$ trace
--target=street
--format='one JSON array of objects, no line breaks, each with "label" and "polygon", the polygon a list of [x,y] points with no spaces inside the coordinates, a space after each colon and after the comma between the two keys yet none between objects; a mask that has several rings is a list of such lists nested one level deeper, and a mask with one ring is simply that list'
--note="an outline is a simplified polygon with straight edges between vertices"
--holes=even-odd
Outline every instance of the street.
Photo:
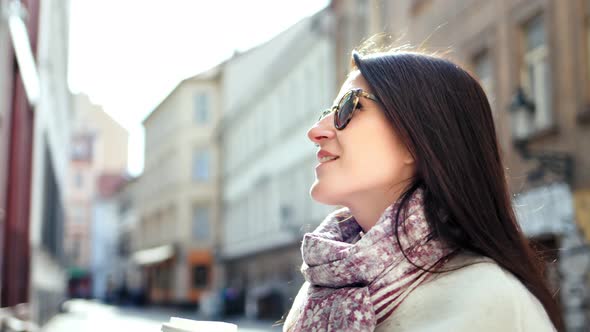
[{"label": "street", "polygon": [[[160,326],[162,322],[168,321],[171,316],[175,316],[192,319],[198,319],[196,314],[189,312],[175,311],[168,309],[119,307],[103,304],[98,302],[81,300],[73,300],[66,304],[67,312],[58,315],[53,318],[46,324],[42,330],[44,332],[68,332],[73,331],[102,332],[128,332],[135,331],[155,332],[160,331]],[[281,331],[282,326],[272,326],[273,322],[267,321],[251,321],[243,319],[235,320],[230,319],[227,321],[236,324],[239,326],[239,332],[260,332]]]}]

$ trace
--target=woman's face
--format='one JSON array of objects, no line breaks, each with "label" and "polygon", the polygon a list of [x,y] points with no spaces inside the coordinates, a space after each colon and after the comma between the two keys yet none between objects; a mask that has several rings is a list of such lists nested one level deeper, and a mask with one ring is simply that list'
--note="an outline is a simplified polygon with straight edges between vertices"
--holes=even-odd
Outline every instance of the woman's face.
[{"label": "woman's face", "polygon": [[[380,104],[365,97],[359,97],[360,108],[355,111],[351,120],[343,130],[337,130],[334,126],[334,113],[330,114],[315,124],[308,132],[309,139],[319,145],[318,154],[322,157],[326,152],[338,158],[324,162],[319,161],[315,169],[316,180],[312,186],[310,192],[313,199],[324,204],[348,206],[357,201],[370,201],[386,195],[407,185],[407,180],[413,176],[415,167],[413,158],[405,146],[397,136],[386,117]],[[360,88],[369,93],[373,93],[361,73],[357,70],[351,73],[342,86],[333,104],[338,103],[343,95],[348,91],[355,88]]]}]

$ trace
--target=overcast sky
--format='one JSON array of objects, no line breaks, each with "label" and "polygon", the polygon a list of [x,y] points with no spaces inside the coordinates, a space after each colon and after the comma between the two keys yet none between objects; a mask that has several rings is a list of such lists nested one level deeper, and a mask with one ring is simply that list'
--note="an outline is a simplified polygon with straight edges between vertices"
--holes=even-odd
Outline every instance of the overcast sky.
[{"label": "overcast sky", "polygon": [[143,170],[143,134],[141,122],[157,103],[162,100],[179,81],[211,67],[229,57],[235,50],[244,51],[271,38],[303,18],[320,10],[328,5],[329,0],[106,0],[71,0],[69,85],[74,93],[87,93],[94,103],[102,105],[108,114],[130,131],[129,158],[129,172],[136,176]]}]

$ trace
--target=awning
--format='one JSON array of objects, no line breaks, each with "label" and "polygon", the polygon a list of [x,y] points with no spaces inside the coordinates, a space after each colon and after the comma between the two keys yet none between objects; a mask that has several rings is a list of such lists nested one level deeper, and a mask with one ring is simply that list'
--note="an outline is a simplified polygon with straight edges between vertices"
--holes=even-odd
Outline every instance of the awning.
[{"label": "awning", "polygon": [[71,279],[80,279],[85,277],[89,274],[87,270],[83,268],[73,266],[75,267],[72,267],[68,268],[67,273]]},{"label": "awning", "polygon": [[149,249],[141,250],[136,252],[132,255],[132,259],[136,264],[141,265],[150,265],[162,262],[169,259],[173,257],[175,253],[174,245],[170,244]]}]

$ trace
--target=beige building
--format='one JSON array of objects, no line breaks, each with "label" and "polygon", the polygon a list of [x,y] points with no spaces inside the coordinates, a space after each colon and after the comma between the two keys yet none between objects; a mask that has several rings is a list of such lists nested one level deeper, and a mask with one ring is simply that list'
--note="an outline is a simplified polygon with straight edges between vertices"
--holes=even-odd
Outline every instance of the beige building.
[{"label": "beige building", "polygon": [[77,296],[90,296],[91,284],[91,279],[89,271],[91,255],[92,223],[97,221],[93,220],[93,206],[97,192],[97,179],[104,174],[125,174],[127,165],[127,150],[128,132],[103,111],[101,107],[92,103],[86,95],[76,95],[73,101],[75,116],[71,140],[70,163],[70,172],[66,184],[66,219],[64,233],[64,245],[70,276],[70,292]]},{"label": "beige building", "polygon": [[88,134],[95,137],[92,148],[97,152],[92,154],[92,169],[97,172],[108,173],[119,173],[125,171],[127,167],[128,143],[128,132],[104,111],[101,106],[92,103],[88,97],[84,95],[77,95],[74,99],[74,107],[76,112],[75,127],[77,132],[83,135]]},{"label": "beige building", "polygon": [[224,230],[222,255],[227,274],[226,287],[240,295],[226,300],[226,314],[244,314],[251,318],[278,319],[287,312],[292,299],[303,282],[300,271],[301,263],[300,247],[302,231],[313,230],[334,207],[315,203],[308,194],[313,181],[317,149],[306,136],[307,130],[315,123],[321,110],[330,107],[335,94],[333,56],[334,50],[329,30],[330,14],[324,10],[299,22],[267,42],[229,60],[224,69],[224,119],[220,135],[223,151],[223,218]]},{"label": "beige building", "polygon": [[[515,204],[522,228],[533,240],[554,249],[558,247],[564,249],[558,254],[552,253],[550,259],[557,258],[557,263],[548,265],[548,276],[559,290],[568,331],[578,331],[590,325],[586,307],[589,302],[590,253],[587,242],[590,234],[590,151],[588,147],[590,140],[590,1],[505,0],[493,1],[471,0],[395,0],[334,0],[331,5],[337,15],[336,43],[343,52],[337,55],[340,75],[346,72],[351,50],[363,38],[382,31],[390,33],[397,45],[409,44],[444,53],[465,66],[478,76],[490,99],[508,173],[510,187],[515,196]],[[579,229],[586,231],[586,240],[582,235]],[[516,141],[524,143],[517,147]]]},{"label": "beige building", "polygon": [[180,82],[143,122],[145,129],[145,168],[138,184],[137,212],[138,220],[135,230],[132,250],[135,263],[142,267],[144,280],[150,300],[157,303],[197,303],[203,292],[215,286],[221,275],[213,263],[215,246],[219,235],[218,225],[219,211],[219,153],[213,135],[220,117],[219,84],[221,73],[218,67]]}]

